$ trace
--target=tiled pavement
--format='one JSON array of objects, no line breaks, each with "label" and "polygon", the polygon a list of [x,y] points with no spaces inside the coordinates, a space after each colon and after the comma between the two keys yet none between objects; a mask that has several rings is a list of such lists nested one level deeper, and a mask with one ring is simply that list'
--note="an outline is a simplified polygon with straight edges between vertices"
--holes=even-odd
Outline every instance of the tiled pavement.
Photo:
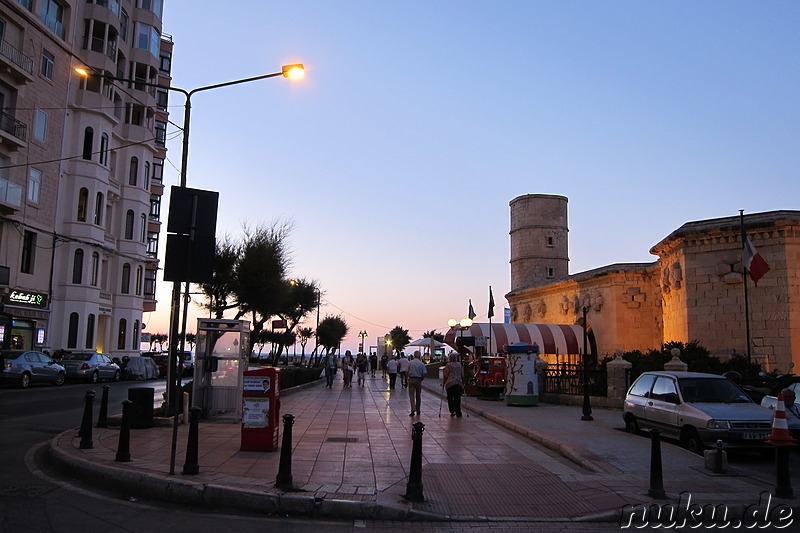
[{"label": "tiled pavement", "polygon": [[[282,414],[294,414],[292,462],[293,492],[274,488],[280,452],[240,452],[240,424],[217,421],[200,421],[199,475],[181,475],[188,432],[187,426],[178,427],[176,473],[170,476],[171,426],[131,431],[131,463],[114,463],[120,433],[117,428],[94,429],[94,448],[82,451],[74,431],[62,434],[51,444],[51,455],[60,463],[82,471],[99,482],[118,486],[171,500],[254,510],[393,520],[409,518],[482,520],[503,519],[594,519],[617,520],[622,507],[649,501],[650,440],[622,432],[621,412],[595,409],[592,422],[581,421],[581,408],[545,404],[525,408],[467,398],[464,418],[451,418],[441,403],[435,379],[426,381],[420,417],[410,417],[407,393],[399,387],[390,392],[383,378],[367,379],[365,387],[344,388],[338,378],[331,390],[318,383],[282,396]],[[760,492],[773,490],[774,481],[743,476],[715,476],[702,469],[702,458],[674,446],[662,446],[665,486],[670,501],[676,502],[680,492],[691,491],[694,503],[757,504]],[[412,445],[411,428],[416,421],[424,422],[422,479],[425,501],[413,503],[405,499]]]}]

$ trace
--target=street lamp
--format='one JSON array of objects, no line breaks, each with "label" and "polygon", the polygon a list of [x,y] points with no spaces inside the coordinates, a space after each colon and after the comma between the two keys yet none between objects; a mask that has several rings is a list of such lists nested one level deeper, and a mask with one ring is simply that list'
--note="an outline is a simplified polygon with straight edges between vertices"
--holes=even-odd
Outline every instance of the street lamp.
[{"label": "street lamp", "polygon": [[360,342],[359,353],[364,353],[364,339],[369,336],[365,330],[364,331],[360,331],[358,334],[359,339],[360,337]]}]

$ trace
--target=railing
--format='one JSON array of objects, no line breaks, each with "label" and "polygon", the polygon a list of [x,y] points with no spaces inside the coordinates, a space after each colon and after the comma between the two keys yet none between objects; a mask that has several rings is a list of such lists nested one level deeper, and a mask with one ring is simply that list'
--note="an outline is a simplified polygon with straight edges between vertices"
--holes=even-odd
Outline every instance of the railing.
[{"label": "railing", "polygon": [[[544,386],[544,392],[553,393],[577,395],[582,395],[584,392],[584,370],[582,365],[562,363],[561,365],[549,367],[545,373]],[[607,376],[606,372],[597,369],[589,368],[586,372],[588,390],[591,396],[607,396]]]},{"label": "railing", "polygon": [[17,120],[12,116],[6,113],[0,113],[0,130],[1,130],[11,135],[24,142],[26,141],[27,131],[27,124]]},{"label": "railing", "polygon": [[8,42],[3,39],[0,43],[0,54],[1,54],[9,59],[18,66],[33,75],[33,68],[34,64],[33,59],[27,56],[14,47]]}]

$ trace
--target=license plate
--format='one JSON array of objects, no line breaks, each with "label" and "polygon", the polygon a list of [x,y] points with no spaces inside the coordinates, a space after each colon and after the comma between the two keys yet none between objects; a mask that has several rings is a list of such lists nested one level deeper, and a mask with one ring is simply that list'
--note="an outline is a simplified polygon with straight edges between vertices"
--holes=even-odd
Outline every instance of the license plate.
[{"label": "license plate", "polygon": [[743,439],[748,440],[763,440],[766,438],[767,434],[759,433],[744,433],[743,435]]}]

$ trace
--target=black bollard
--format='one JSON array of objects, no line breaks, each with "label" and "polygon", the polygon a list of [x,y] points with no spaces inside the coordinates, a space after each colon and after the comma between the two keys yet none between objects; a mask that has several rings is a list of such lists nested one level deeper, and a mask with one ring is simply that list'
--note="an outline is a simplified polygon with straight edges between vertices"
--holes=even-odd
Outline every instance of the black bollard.
[{"label": "black bollard", "polygon": [[723,440],[716,440],[716,451],[715,460],[714,473],[720,474],[724,473],[723,460]]},{"label": "black bollard", "polygon": [[276,479],[275,487],[283,489],[291,489],[293,480],[291,463],[292,449],[292,427],[295,421],[295,417],[291,414],[287,414],[282,417],[284,424],[280,458],[279,469]]},{"label": "black bollard", "polygon": [[413,424],[412,435],[412,451],[408,482],[406,492],[404,498],[413,502],[424,502],[422,475],[422,436],[425,426],[423,422],[417,422]]},{"label": "black bollard", "polygon": [[785,498],[793,498],[793,490],[791,485],[789,465],[789,459],[792,446],[775,446],[776,482],[775,493],[776,497]]},{"label": "black bollard", "polygon": [[130,433],[131,411],[134,403],[129,400],[122,401],[122,415],[119,438],[118,449],[115,460],[117,462],[128,462],[131,460],[130,449]]},{"label": "black bollard", "polygon": [[185,462],[182,473],[185,475],[194,475],[199,473],[198,454],[199,430],[199,422],[200,414],[202,409],[198,407],[192,407],[190,410],[190,424],[187,444],[187,448]]},{"label": "black bollard", "polygon": [[92,390],[86,391],[85,400],[85,405],[81,427],[79,433],[81,440],[79,446],[80,449],[93,449],[92,432],[92,406],[94,399],[96,393]]},{"label": "black bollard", "polygon": [[650,430],[651,446],[650,488],[647,495],[652,498],[665,499],[666,495],[663,486],[662,462],[661,457],[660,438],[661,430],[655,428]]},{"label": "black bollard", "polygon": [[104,384],[100,407],[98,419],[96,426],[98,428],[107,428],[107,407],[108,403],[109,391],[110,387]]}]

